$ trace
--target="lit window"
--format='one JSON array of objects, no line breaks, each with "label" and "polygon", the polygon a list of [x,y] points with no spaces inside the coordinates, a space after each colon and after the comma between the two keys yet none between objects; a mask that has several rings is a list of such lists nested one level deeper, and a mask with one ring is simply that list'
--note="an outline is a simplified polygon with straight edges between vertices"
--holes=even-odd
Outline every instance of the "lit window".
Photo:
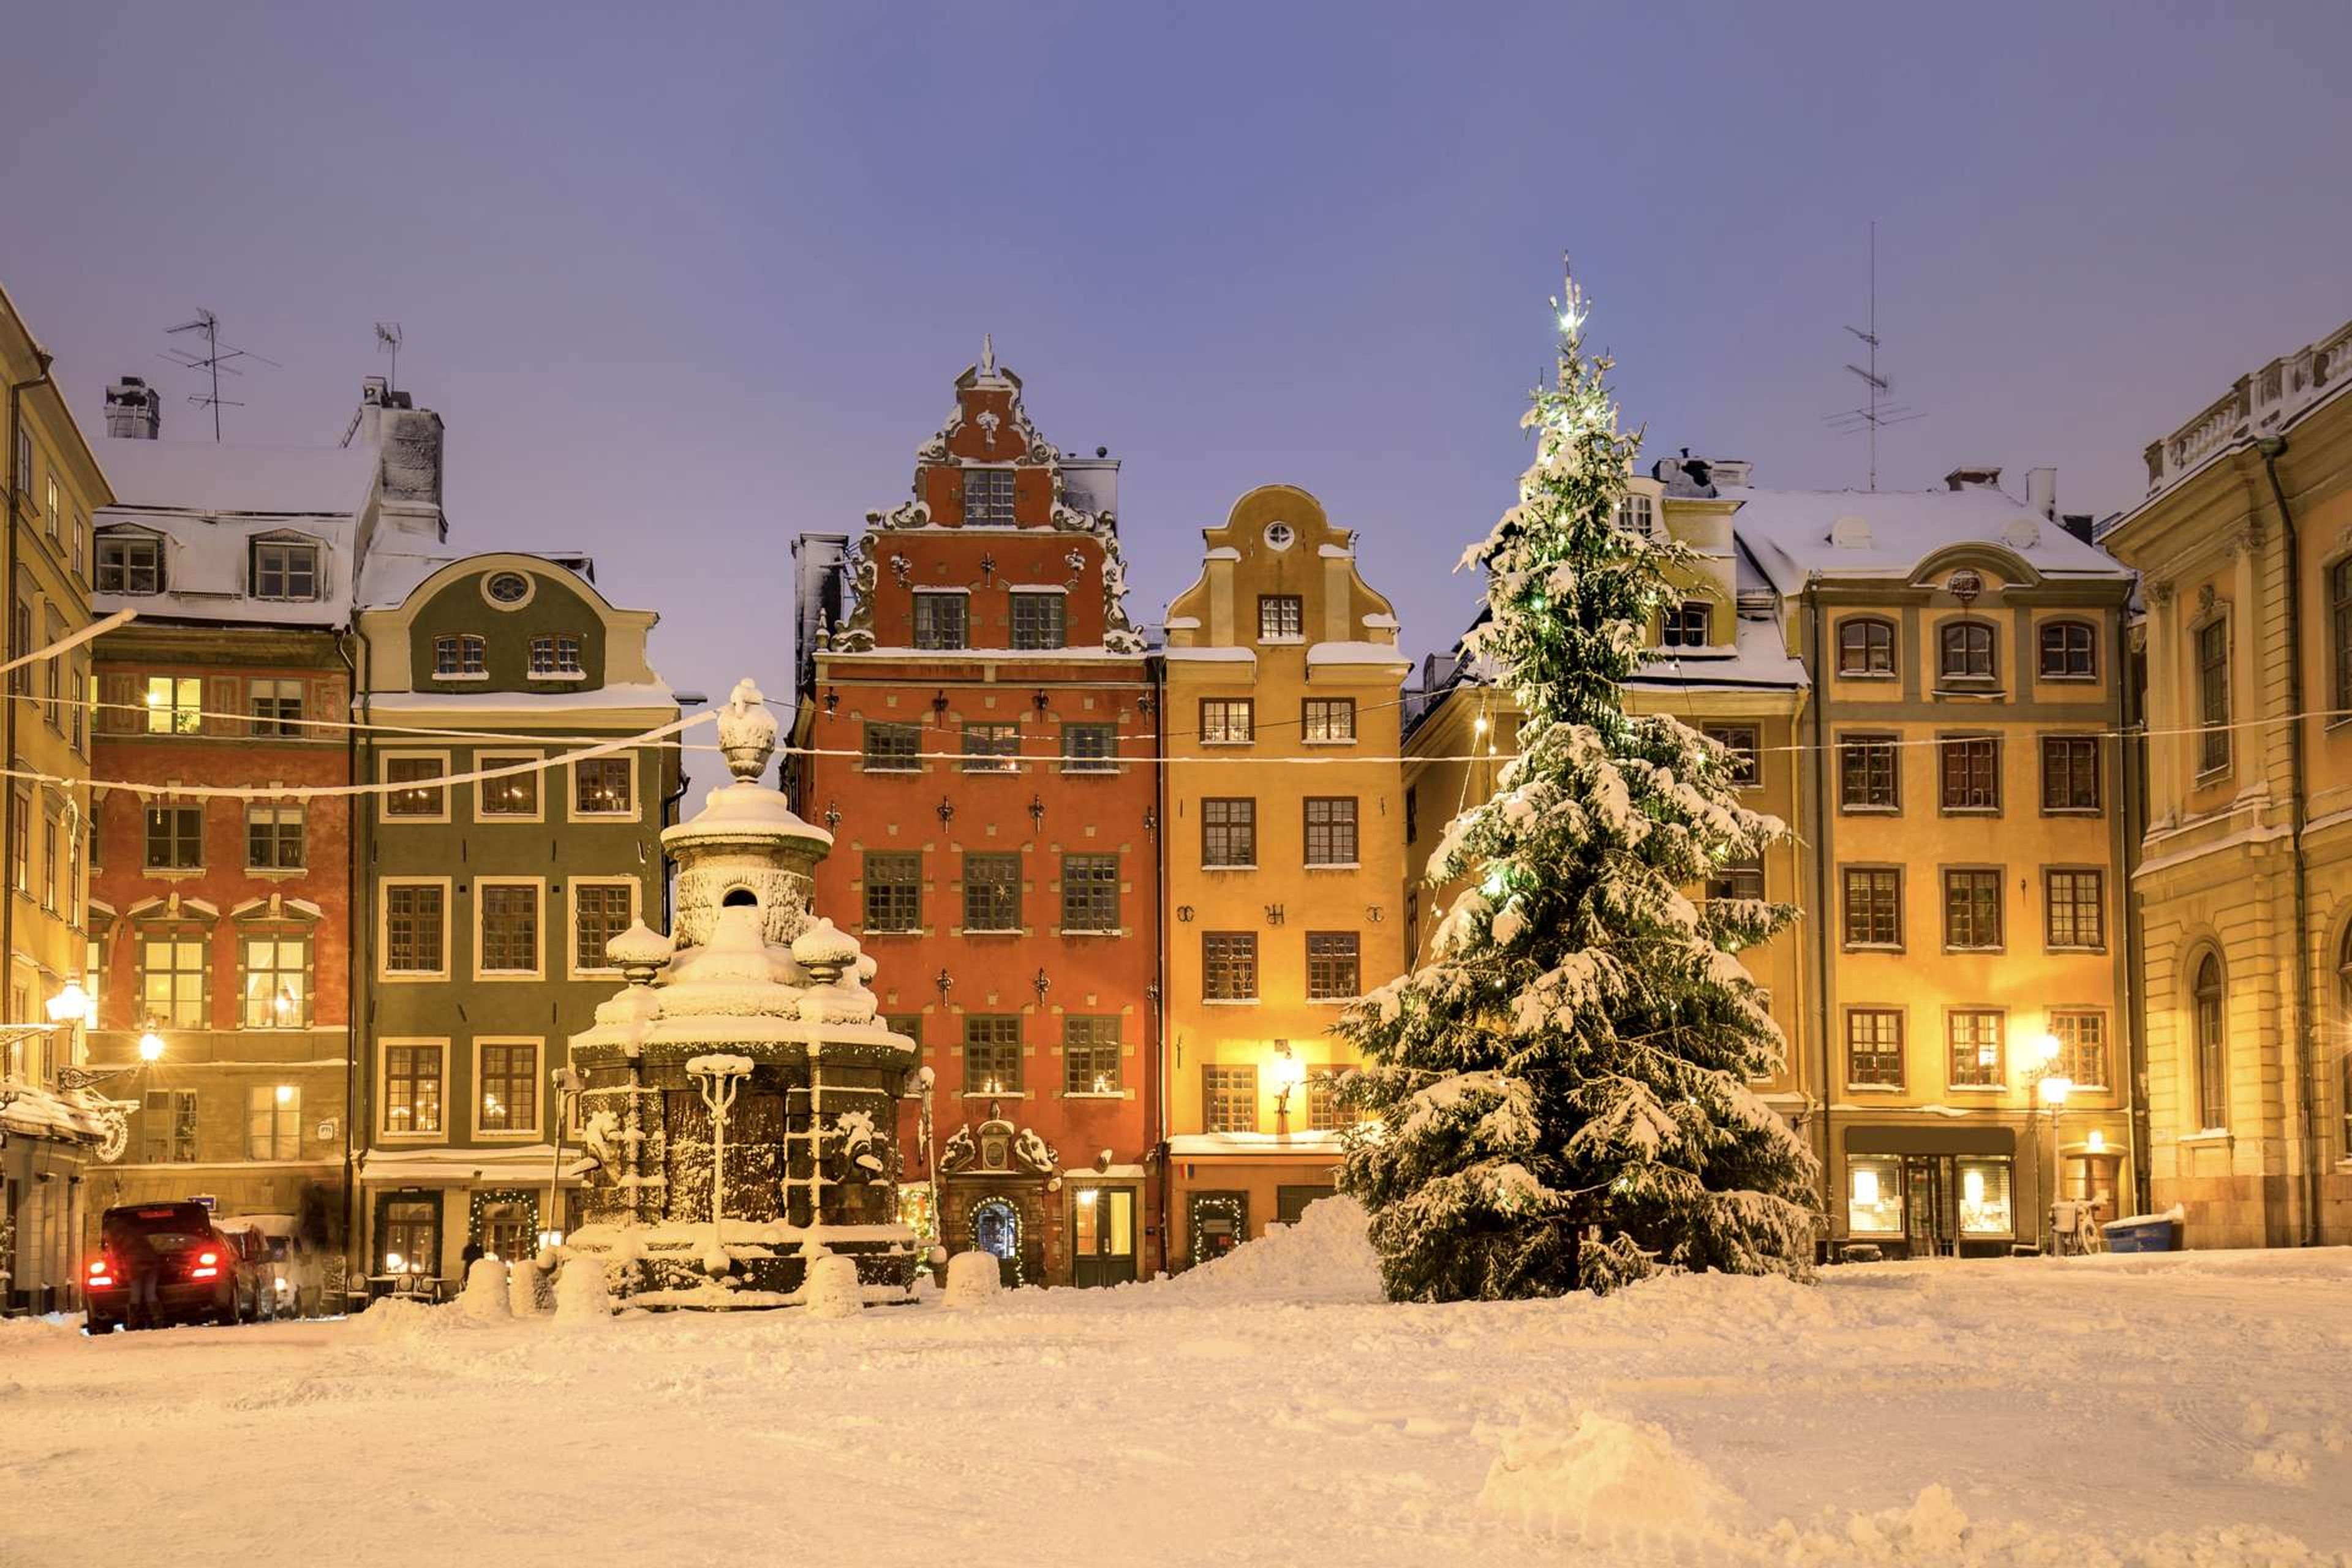
[{"label": "lit window", "polygon": [[970,773],[1016,772],[1020,748],[1020,733],[1018,726],[1013,723],[966,724],[962,731],[962,771]]},{"label": "lit window", "polygon": [[1020,1037],[1020,1018],[1015,1016],[965,1016],[963,1047],[964,1093],[1019,1094],[1023,1088],[1023,1051]]},{"label": "lit window", "polygon": [[1257,999],[1256,935],[1253,932],[1204,932],[1202,939],[1202,995],[1208,1001],[1250,1001]]},{"label": "lit window", "polygon": [[2005,1081],[2003,1039],[2004,1015],[1990,1009],[1957,1009],[1947,1015],[1950,1082],[1954,1087],[2001,1088]]},{"label": "lit window", "polygon": [[1116,1016],[1066,1016],[1064,1021],[1064,1092],[1074,1095],[1115,1094],[1120,1090],[1120,1020]]},{"label": "lit window", "polygon": [[302,1108],[299,1085],[249,1085],[247,1144],[247,1159],[260,1161],[289,1161],[299,1158],[299,1133]]},{"label": "lit window", "polygon": [[624,755],[582,759],[574,763],[574,813],[579,816],[623,816],[634,814],[634,773],[631,760]]},{"label": "lit window", "polygon": [[2053,1011],[2049,1019],[2051,1033],[2061,1044],[2060,1068],[2076,1088],[2104,1089],[2111,1084],[2105,1014],[2096,1010]]},{"label": "lit window", "polygon": [[1974,1159],[1963,1157],[1955,1162],[1958,1185],[1958,1229],[1961,1237],[2012,1237],[2015,1228],[2011,1195],[2011,1164],[2008,1159]]},{"label": "lit window", "polygon": [[479,1047],[480,1129],[486,1132],[525,1132],[537,1131],[538,1046],[527,1044],[484,1044]]},{"label": "lit window", "polygon": [[446,763],[439,757],[394,755],[383,758],[383,779],[386,784],[405,786],[386,791],[382,796],[383,816],[395,818],[411,817],[437,818],[446,815],[446,787],[436,782],[446,774]]},{"label": "lit window", "polygon": [[1903,1168],[1898,1159],[1853,1157],[1848,1160],[1849,1205],[1848,1230],[1855,1236],[1900,1236],[1903,1232]]},{"label": "lit window", "polygon": [[443,1049],[438,1045],[387,1045],[383,1047],[385,1131],[392,1134],[434,1134],[442,1131]]},{"label": "lit window", "polygon": [[302,931],[262,931],[247,932],[241,942],[244,966],[243,1026],[248,1028],[299,1028],[310,1024],[310,941]]},{"label": "lit window", "polygon": [[145,697],[147,732],[153,734],[194,735],[202,731],[202,679],[156,676],[147,679]]},{"label": "lit window", "polygon": [[140,939],[141,1014],[168,1027],[200,1028],[205,1025],[206,932],[197,926],[142,929]]},{"label": "lit window", "polygon": [[[535,819],[540,816],[540,773],[536,770],[508,773],[480,781],[478,786],[478,812],[483,817],[519,817]],[[541,760],[534,755],[520,753],[482,752],[475,760],[481,772],[512,768]]]}]

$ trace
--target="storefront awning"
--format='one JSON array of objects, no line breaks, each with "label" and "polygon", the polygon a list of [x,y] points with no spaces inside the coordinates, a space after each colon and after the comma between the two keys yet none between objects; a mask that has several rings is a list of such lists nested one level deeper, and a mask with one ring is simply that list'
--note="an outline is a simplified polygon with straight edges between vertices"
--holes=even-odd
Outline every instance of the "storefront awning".
[{"label": "storefront awning", "polygon": [[2014,1154],[2015,1130],[2000,1126],[1895,1126],[1879,1125],[1844,1128],[1844,1148],[1849,1154]]}]

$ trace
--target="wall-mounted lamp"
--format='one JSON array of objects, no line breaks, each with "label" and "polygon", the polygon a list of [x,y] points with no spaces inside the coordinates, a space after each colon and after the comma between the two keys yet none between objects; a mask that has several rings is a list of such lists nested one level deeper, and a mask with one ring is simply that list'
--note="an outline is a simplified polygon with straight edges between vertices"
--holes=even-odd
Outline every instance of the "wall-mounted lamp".
[{"label": "wall-mounted lamp", "polygon": [[1041,795],[1033,794],[1033,799],[1028,807],[1028,811],[1033,822],[1033,829],[1042,826],[1046,809]]},{"label": "wall-mounted lamp", "polygon": [[1274,1042],[1274,1056],[1269,1065],[1268,1078],[1275,1089],[1278,1120],[1282,1131],[1286,1131],[1291,1094],[1305,1083],[1307,1075],[1306,1063],[1294,1053],[1287,1039],[1277,1038]]},{"label": "wall-mounted lamp", "polygon": [[1042,966],[1036,973],[1031,983],[1041,1005],[1051,987],[1051,978]]},{"label": "wall-mounted lamp", "polygon": [[956,809],[951,799],[944,795],[936,808],[936,812],[944,827],[951,822],[956,813]]}]

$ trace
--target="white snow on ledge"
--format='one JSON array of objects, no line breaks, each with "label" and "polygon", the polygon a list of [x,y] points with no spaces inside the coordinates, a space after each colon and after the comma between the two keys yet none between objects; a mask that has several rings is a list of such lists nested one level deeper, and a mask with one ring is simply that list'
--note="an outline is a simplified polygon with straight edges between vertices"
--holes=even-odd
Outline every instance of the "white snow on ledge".
[{"label": "white snow on ledge", "polygon": [[1171,661],[1226,662],[1239,662],[1255,663],[1256,655],[1248,647],[1210,646],[1206,647],[1171,647],[1162,650],[1164,657]]},{"label": "white snow on ledge", "polygon": [[1171,1154],[1176,1156],[1279,1154],[1288,1152],[1337,1155],[1342,1150],[1342,1134],[1335,1130],[1286,1133],[1253,1133],[1231,1132],[1172,1135],[1168,1142]]},{"label": "white snow on ledge", "polygon": [[1332,641],[1314,644],[1307,650],[1307,662],[1311,665],[1393,665],[1409,668],[1411,661],[1394,644],[1361,641]]}]

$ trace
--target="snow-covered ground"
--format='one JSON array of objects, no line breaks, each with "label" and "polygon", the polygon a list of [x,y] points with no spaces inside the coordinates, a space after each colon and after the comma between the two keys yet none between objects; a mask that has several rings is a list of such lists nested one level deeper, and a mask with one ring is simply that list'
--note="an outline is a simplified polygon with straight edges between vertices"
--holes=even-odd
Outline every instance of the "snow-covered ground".
[{"label": "snow-covered ground", "polygon": [[1181,1280],[1103,1292],[1017,1291],[952,1309],[932,1300],[830,1321],[803,1312],[632,1317],[591,1326],[405,1306],[341,1322],[175,1331],[90,1342],[61,1325],[0,1323],[0,1563],[217,1562],[296,1555],[344,1563],[1829,1563],[2231,1565],[2336,1562],[2352,1543],[2352,1251],[1868,1266],[1827,1271],[1817,1288],[1716,1277],[1660,1279],[1611,1299],[1433,1308],[1380,1304],[1360,1237],[1339,1206]]}]

